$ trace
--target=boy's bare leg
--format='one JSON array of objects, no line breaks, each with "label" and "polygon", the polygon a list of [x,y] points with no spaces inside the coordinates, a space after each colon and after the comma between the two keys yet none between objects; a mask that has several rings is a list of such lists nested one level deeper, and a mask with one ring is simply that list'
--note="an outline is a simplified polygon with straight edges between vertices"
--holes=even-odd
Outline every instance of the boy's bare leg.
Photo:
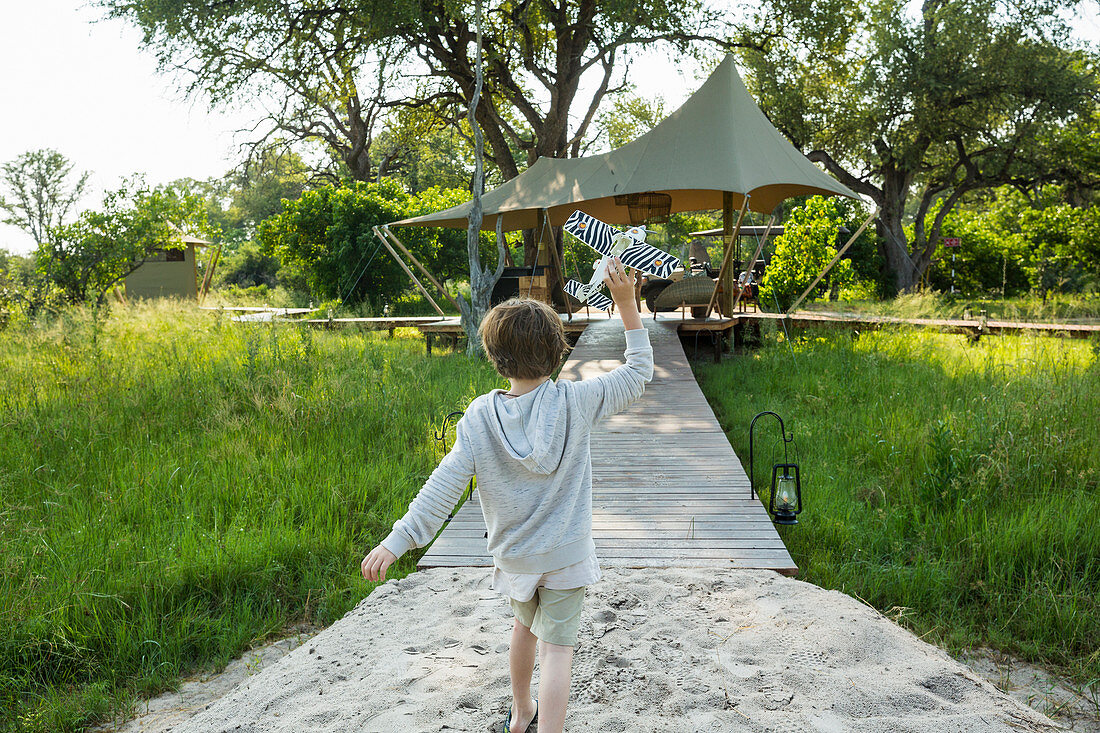
[{"label": "boy's bare leg", "polygon": [[535,712],[535,705],[531,695],[531,683],[536,655],[536,646],[537,638],[530,630],[515,619],[509,655],[510,671],[513,697],[511,731],[523,732],[534,716]]},{"label": "boy's bare leg", "polygon": [[539,726],[539,733],[560,733],[563,729],[571,682],[571,667],[573,655],[573,647],[553,644],[544,641],[539,644],[540,656],[540,681],[538,694]]}]

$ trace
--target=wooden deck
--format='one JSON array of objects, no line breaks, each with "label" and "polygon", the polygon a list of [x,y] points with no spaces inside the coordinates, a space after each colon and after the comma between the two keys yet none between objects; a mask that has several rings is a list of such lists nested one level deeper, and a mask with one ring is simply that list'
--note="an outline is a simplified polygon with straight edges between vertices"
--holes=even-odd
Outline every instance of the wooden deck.
[{"label": "wooden deck", "polygon": [[756,321],[786,321],[790,325],[797,327],[821,326],[879,328],[885,325],[904,325],[936,329],[953,333],[962,333],[974,337],[989,335],[1023,334],[1059,336],[1073,338],[1087,338],[1100,336],[1100,323],[1052,323],[1007,321],[987,318],[953,319],[923,318],[908,318],[816,311],[798,311],[790,315],[760,311],[753,313],[739,313],[733,317],[740,323]]},{"label": "wooden deck", "polygon": [[[676,332],[676,322],[644,319],[654,348],[654,377],[640,400],[623,412],[604,421],[592,432],[593,534],[601,567],[712,567],[767,568],[792,576],[798,570],[760,501],[749,499],[749,480],[693,376]],[[490,567],[493,562],[486,549],[485,527],[476,491],[444,528],[417,565],[421,568],[448,566]],[[559,377],[582,380],[610,370],[622,363],[625,343],[620,319],[593,321],[582,335]]]}]

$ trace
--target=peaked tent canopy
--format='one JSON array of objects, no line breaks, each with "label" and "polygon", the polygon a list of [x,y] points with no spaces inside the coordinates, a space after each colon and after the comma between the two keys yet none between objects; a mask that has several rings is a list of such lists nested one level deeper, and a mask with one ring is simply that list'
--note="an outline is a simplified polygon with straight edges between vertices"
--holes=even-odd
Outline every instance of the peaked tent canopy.
[{"label": "peaked tent canopy", "polygon": [[[733,192],[735,207],[741,207],[745,193],[750,196],[749,209],[767,214],[783,199],[793,196],[818,194],[857,197],[855,193],[815,166],[780,134],[753,101],[736,70],[732,56],[727,56],[702,86],[681,107],[647,133],[619,149],[600,155],[570,159],[540,158],[523,173],[482,196],[483,230],[495,230],[497,216],[503,216],[503,231],[537,227],[537,211],[549,209],[551,225],[560,226],[576,208],[608,223],[629,224],[628,206],[615,204],[614,196],[655,191],[671,195],[671,212],[723,208],[723,192]],[[466,228],[471,201],[439,212],[396,222],[392,226],[431,226]]]}]

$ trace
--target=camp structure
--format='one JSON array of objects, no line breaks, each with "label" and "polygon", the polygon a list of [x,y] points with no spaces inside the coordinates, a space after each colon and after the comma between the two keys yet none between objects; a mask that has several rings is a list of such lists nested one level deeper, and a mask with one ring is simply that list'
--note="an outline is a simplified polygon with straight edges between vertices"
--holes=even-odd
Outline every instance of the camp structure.
[{"label": "camp structure", "polygon": [[[580,210],[610,224],[628,225],[677,212],[720,209],[723,213],[723,229],[726,255],[722,268],[725,277],[731,245],[747,210],[767,214],[788,197],[806,195],[839,195],[859,199],[856,194],[813,164],[778,132],[755,103],[738,74],[732,56],[727,56],[698,90],[683,105],[648,132],[620,148],[604,154],[570,159],[539,158],[523,173],[482,196],[483,230],[493,231],[501,217],[501,230],[534,229],[540,244],[538,264],[555,265],[544,253],[552,240],[546,236],[549,227],[562,225],[574,210]],[[465,228],[472,201],[439,212],[395,222],[385,227],[426,226]],[[729,312],[728,300],[723,310]]]},{"label": "camp structure", "polygon": [[142,264],[125,278],[125,289],[127,297],[132,299],[143,298],[172,297],[191,299],[198,299],[199,289],[196,260],[197,249],[211,246],[211,242],[195,237],[182,234],[178,236],[183,247],[158,247],[147,257]]}]

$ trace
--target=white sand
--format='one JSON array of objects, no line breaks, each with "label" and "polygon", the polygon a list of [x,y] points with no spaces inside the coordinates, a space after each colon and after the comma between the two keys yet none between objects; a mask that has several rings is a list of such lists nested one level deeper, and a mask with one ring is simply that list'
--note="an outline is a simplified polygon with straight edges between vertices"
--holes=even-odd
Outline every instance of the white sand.
[{"label": "white sand", "polygon": [[[1004,694],[963,665],[851,597],[765,571],[605,568],[603,581],[588,590],[573,670],[573,684],[566,725],[568,731],[787,731],[950,732],[1060,730],[1050,720]],[[351,613],[174,730],[180,733],[228,731],[498,731],[510,701],[507,648],[513,619],[504,599],[490,589],[488,569],[426,570],[379,587]]]}]

